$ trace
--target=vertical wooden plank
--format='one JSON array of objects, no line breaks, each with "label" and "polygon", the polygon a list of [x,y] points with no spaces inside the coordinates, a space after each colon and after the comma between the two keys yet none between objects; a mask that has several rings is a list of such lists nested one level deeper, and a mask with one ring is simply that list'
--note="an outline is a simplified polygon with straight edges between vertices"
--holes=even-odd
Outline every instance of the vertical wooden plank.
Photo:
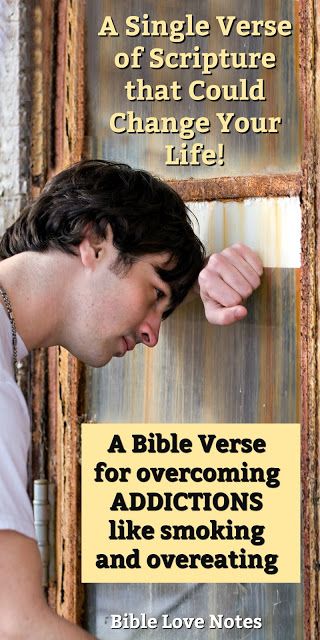
[{"label": "vertical wooden plank", "polygon": [[[49,349],[49,426],[56,457],[50,463],[50,477],[55,478],[57,487],[56,546],[57,585],[55,606],[58,613],[70,621],[80,622],[83,597],[80,579],[80,525],[79,440],[78,417],[83,411],[78,401],[80,385],[84,370],[82,365],[62,348]],[[84,101],[83,97],[84,81],[83,75],[84,63],[83,59],[84,1],[59,0],[57,7],[56,77],[55,123],[55,172],[82,158],[84,119],[83,109]]]},{"label": "vertical wooden plank", "polygon": [[84,121],[84,1],[66,0],[58,0],[58,22],[57,55],[56,64],[57,68],[56,79],[55,126],[56,156],[56,163],[55,170],[57,171],[78,160],[82,157],[83,151]]},{"label": "vertical wooden plank", "polygon": [[[57,577],[49,582],[48,599],[51,606],[67,619],[75,622],[79,620],[78,610],[81,606],[81,590],[79,576],[79,532],[78,511],[79,503],[78,460],[78,414],[83,410],[78,405],[78,383],[82,374],[82,366],[63,349],[52,348],[33,352],[31,373],[32,381],[30,389],[33,430],[33,477],[48,475],[49,481],[54,483],[56,490],[56,533]],[[83,51],[84,1],[59,0],[49,3],[45,0],[33,0],[29,8],[32,13],[32,78],[31,159],[32,197],[37,196],[48,178],[68,164],[79,159],[82,153],[83,135]]]},{"label": "vertical wooden plank", "polygon": [[[28,164],[31,169],[31,184],[30,195],[33,199],[38,196],[50,173],[52,156],[52,104],[54,89],[53,58],[54,44],[54,3],[48,3],[44,0],[33,0],[29,5],[31,32],[29,62],[31,69],[30,75],[31,91],[31,118],[22,129],[30,132],[31,144],[28,150]],[[32,479],[47,477],[48,449],[51,443],[48,437],[48,378],[47,374],[48,364],[47,350],[41,349],[32,352],[31,356],[30,371],[29,399],[32,424]],[[52,594],[55,589],[55,585],[51,577],[48,592],[50,605],[52,603]]]},{"label": "vertical wooden plank", "polygon": [[32,5],[32,88],[31,149],[32,189],[32,196],[36,197],[43,187],[51,171],[53,151],[52,130],[52,104],[54,96],[54,53],[55,19],[54,3],[48,3],[43,0],[33,0]]},{"label": "vertical wooden plank", "polygon": [[303,178],[302,189],[302,267],[301,293],[302,401],[302,444],[303,522],[304,558],[304,617],[305,639],[310,640],[319,637],[319,365],[319,327],[318,316],[319,292],[318,288],[319,274],[319,221],[317,212],[319,207],[319,159],[318,155],[319,137],[319,73],[320,69],[318,45],[320,32],[319,25],[319,3],[311,0],[299,3],[300,11],[300,54],[301,76],[301,99],[303,107],[303,119],[304,149],[302,163]]}]

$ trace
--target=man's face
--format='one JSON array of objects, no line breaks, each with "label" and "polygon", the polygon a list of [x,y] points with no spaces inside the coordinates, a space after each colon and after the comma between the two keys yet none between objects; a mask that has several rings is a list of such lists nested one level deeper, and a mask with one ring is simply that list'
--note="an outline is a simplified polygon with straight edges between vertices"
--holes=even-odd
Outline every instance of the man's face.
[{"label": "man's face", "polygon": [[97,368],[109,362],[113,356],[122,357],[139,343],[152,347],[157,344],[162,317],[170,303],[170,286],[161,279],[156,270],[159,267],[168,268],[168,254],[148,254],[138,259],[128,270],[114,269],[118,253],[112,243],[112,234],[109,232],[108,238],[95,247],[88,238],[80,246],[81,270],[73,296],[73,322],[68,321],[69,333],[67,348],[81,360]]}]

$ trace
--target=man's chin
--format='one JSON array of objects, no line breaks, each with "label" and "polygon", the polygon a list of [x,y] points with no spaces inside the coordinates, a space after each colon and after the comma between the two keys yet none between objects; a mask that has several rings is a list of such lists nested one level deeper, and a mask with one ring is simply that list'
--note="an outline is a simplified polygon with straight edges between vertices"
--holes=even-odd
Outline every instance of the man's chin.
[{"label": "man's chin", "polygon": [[91,356],[79,356],[76,354],[71,354],[74,355],[79,359],[82,363],[88,366],[95,368],[101,368],[108,364],[111,360],[113,356],[111,355],[102,359],[101,357],[94,358]]}]

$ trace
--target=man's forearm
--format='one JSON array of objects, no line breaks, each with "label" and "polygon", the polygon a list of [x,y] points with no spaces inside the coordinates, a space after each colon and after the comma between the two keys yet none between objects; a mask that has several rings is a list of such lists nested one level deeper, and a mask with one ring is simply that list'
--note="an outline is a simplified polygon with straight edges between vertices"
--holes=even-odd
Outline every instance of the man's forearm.
[{"label": "man's forearm", "polygon": [[14,531],[0,531],[0,640],[87,640],[95,638],[79,627],[66,621],[54,613],[46,603],[41,586],[41,576],[42,570],[39,552],[35,541]]},{"label": "man's forearm", "polygon": [[94,639],[94,637],[79,627],[66,621],[54,613],[45,604],[43,609],[37,609],[30,612],[30,616],[20,624],[18,612],[16,620],[10,623],[4,633],[1,633],[1,640],[87,640]]}]

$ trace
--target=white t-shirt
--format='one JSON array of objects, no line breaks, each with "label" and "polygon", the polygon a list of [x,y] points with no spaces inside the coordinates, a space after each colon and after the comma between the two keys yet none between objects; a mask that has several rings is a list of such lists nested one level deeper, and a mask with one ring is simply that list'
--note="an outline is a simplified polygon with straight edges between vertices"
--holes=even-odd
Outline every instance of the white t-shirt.
[{"label": "white t-shirt", "polygon": [[[31,436],[30,431],[30,421],[27,406],[23,394],[14,379],[13,364],[11,324],[2,303],[0,305],[0,529],[7,529],[14,530],[30,537],[35,538],[32,507],[27,492],[27,459]],[[18,361],[27,355],[27,350],[21,338],[17,336]]]}]

